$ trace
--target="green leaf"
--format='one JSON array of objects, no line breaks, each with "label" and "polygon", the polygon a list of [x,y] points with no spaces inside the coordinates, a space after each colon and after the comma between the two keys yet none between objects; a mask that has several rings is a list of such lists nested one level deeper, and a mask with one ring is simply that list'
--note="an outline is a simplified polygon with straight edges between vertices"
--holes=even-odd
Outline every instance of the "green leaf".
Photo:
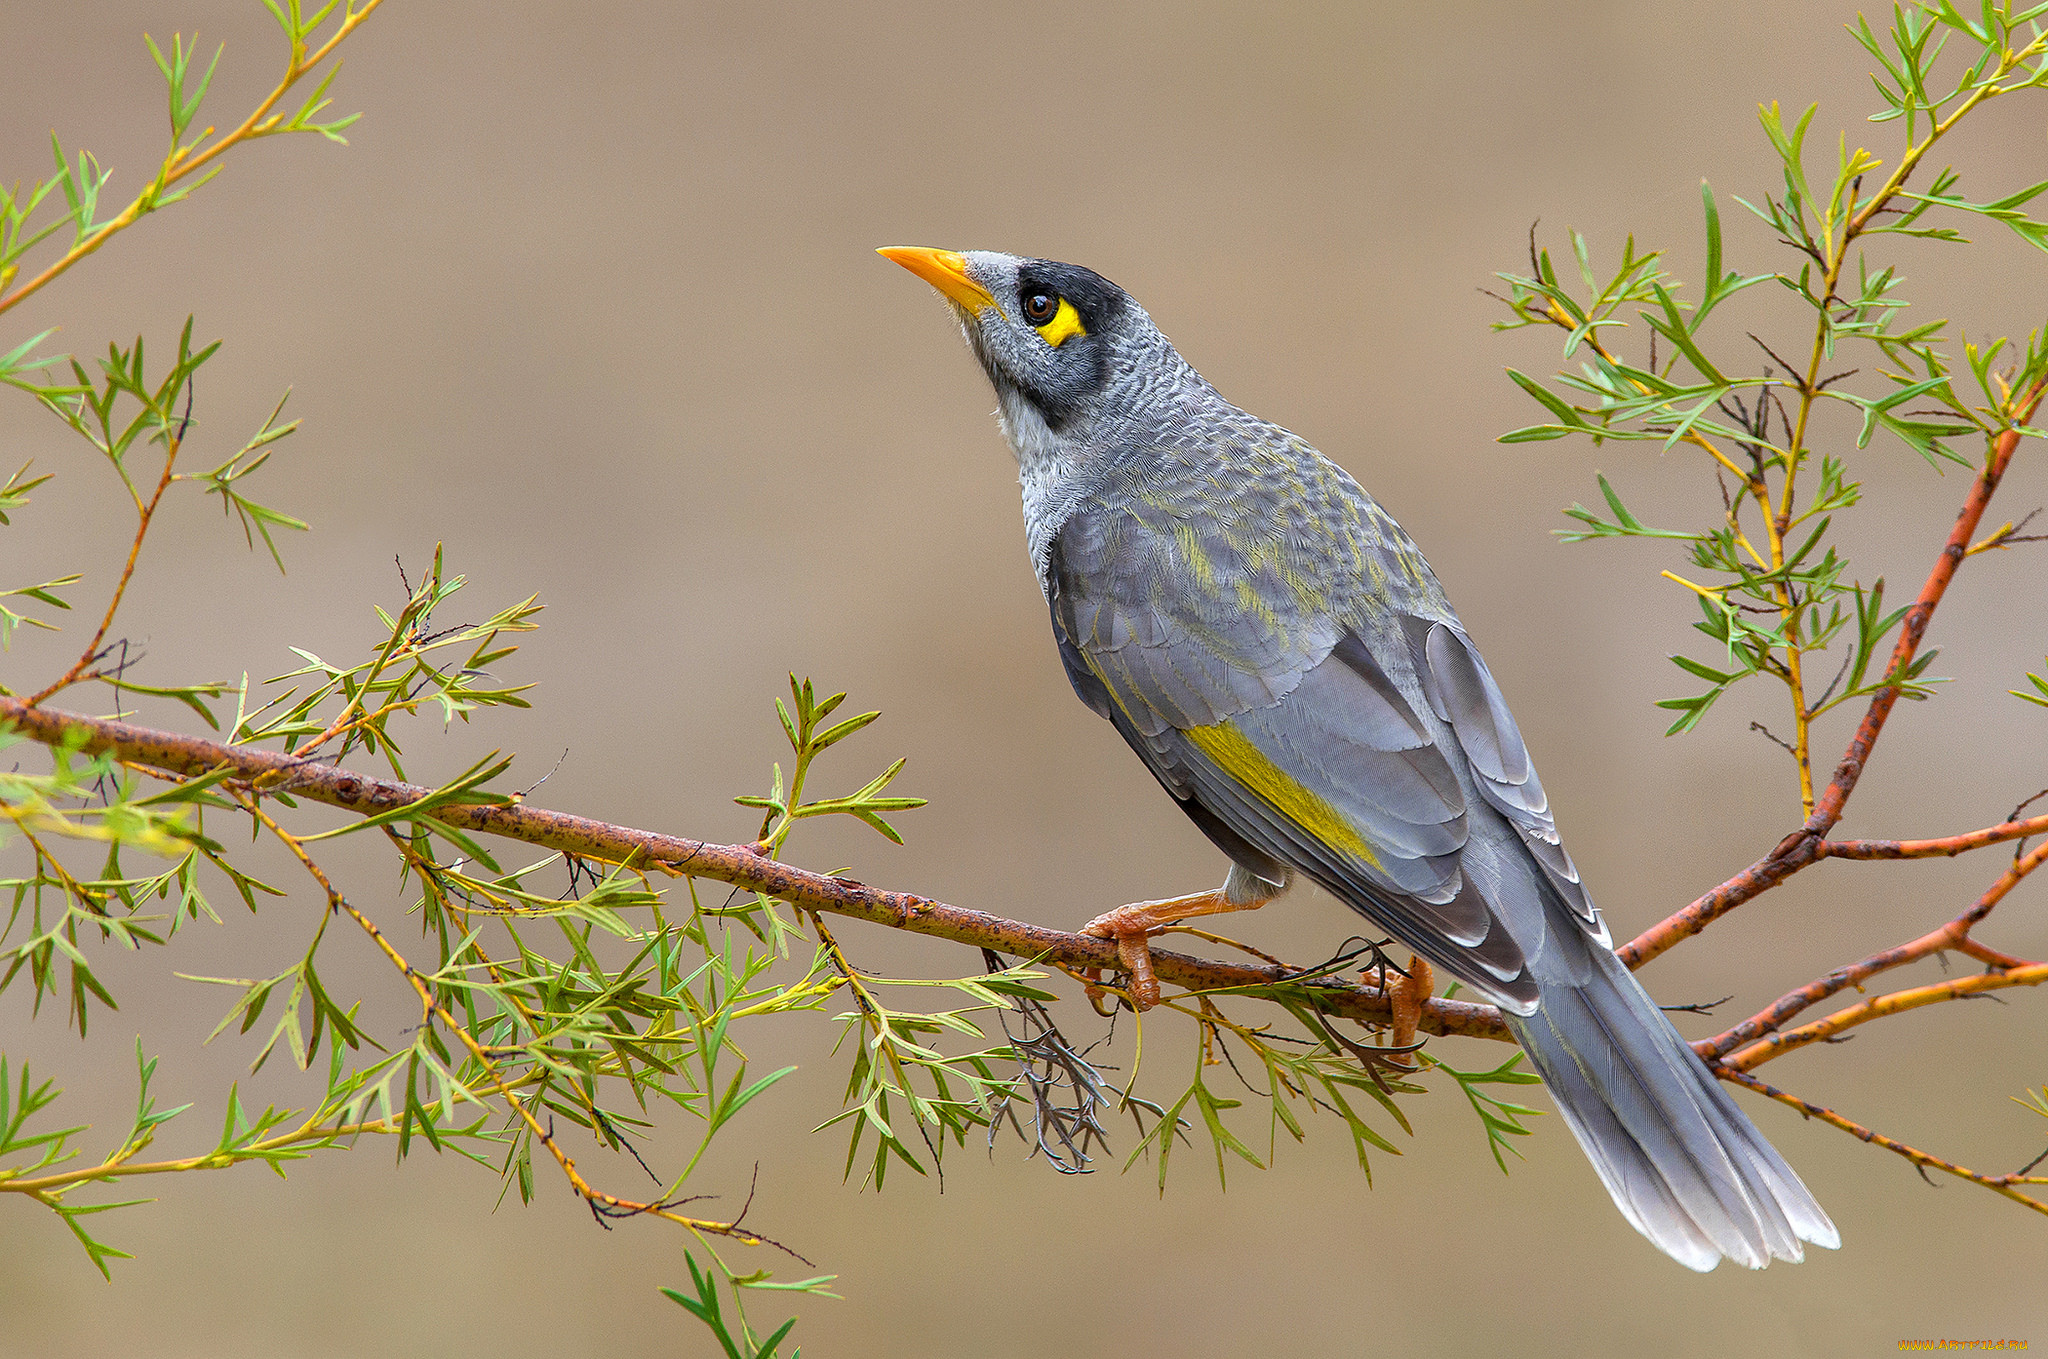
[{"label": "green leaf", "polygon": [[2048,250],[2048,224],[2029,217],[2021,208],[2048,190],[2048,181],[2042,181],[1999,199],[1980,204],[1967,201],[1958,196],[1935,193],[1924,195],[1901,191],[1900,198],[1985,217],[2004,224],[2023,240],[2039,249]]},{"label": "green leaf", "polygon": [[1819,105],[1810,105],[1789,133],[1785,130],[1779,105],[1774,101],[1768,105],[1759,105],[1760,122],[1783,163],[1787,187],[1802,201],[1810,202],[1812,198],[1803,167],[1803,140]]},{"label": "green leaf", "polygon": [[2030,693],[2017,689],[2007,691],[2012,695],[2034,704],[2048,708],[2048,678],[2033,672],[2026,672],[2026,678],[2033,687],[2034,692]]},{"label": "green leaf", "polygon": [[1509,1173],[1503,1152],[1521,1155],[1509,1139],[1530,1135],[1533,1130],[1521,1122],[1523,1118],[1540,1115],[1543,1111],[1502,1100],[1485,1092],[1482,1087],[1492,1085],[1524,1085],[1541,1083],[1535,1073],[1518,1070],[1523,1055],[1517,1052],[1497,1067],[1487,1071],[1463,1072],[1438,1061],[1433,1064],[1457,1081],[1486,1132],[1489,1148],[1503,1174]]},{"label": "green leaf", "polygon": [[1581,431],[1592,428],[1576,410],[1537,381],[1511,367],[1505,371],[1516,384],[1548,409],[1567,429]]},{"label": "green leaf", "polygon": [[1552,425],[1540,425],[1520,428],[1498,436],[1496,441],[1505,444],[1544,441],[1558,439],[1580,431],[1574,428]]},{"label": "green leaf", "polygon": [[1754,673],[1754,671],[1722,672],[1681,655],[1674,654],[1667,657],[1673,663],[1689,673],[1719,685],[1726,685]]},{"label": "green leaf", "polygon": [[[62,361],[65,356],[49,356],[38,359],[29,358],[30,354],[56,331],[53,326],[33,336],[0,357],[0,380],[10,380],[18,373],[40,370]],[[49,479],[46,475],[31,486]],[[11,481],[8,490],[16,489]],[[26,471],[28,464],[24,463],[22,471]]]},{"label": "green leaf", "polygon": [[1265,1165],[1225,1124],[1221,1115],[1228,1110],[1241,1107],[1241,1101],[1218,1098],[1210,1091],[1198,1074],[1192,1088],[1198,1110],[1214,1145],[1220,1186],[1227,1187],[1225,1155],[1226,1150],[1261,1170]]},{"label": "green leaf", "polygon": [[1700,375],[1717,388],[1727,388],[1730,384],[1694,342],[1688,322],[1669,292],[1660,284],[1654,286],[1653,293],[1662,311],[1662,316],[1645,311],[1638,314],[1655,330],[1672,342]]},{"label": "green leaf", "polygon": [[59,1203],[52,1205],[88,1255],[91,1262],[110,1283],[112,1277],[107,1262],[111,1259],[133,1259],[132,1254],[100,1242],[86,1230],[78,1219],[91,1214],[152,1202],[146,1199],[82,1205]]},{"label": "green leaf", "polygon": [[1564,514],[1588,525],[1587,531],[1559,530],[1555,531],[1564,542],[1578,542],[1601,537],[1638,536],[1696,541],[1701,534],[1655,529],[1642,524],[1627,508],[1603,473],[1595,473],[1602,494],[1615,518],[1612,522],[1603,520],[1596,513],[1575,502]]},{"label": "green leaf", "polygon": [[1717,203],[1709,183],[1703,179],[1701,185],[1704,208],[1706,245],[1705,286],[1693,319],[1693,324],[1696,328],[1726,294],[1723,290],[1722,261],[1722,235]]},{"label": "green leaf", "polygon": [[843,720],[814,737],[811,744],[814,750],[823,750],[869,725],[881,716],[878,710]]}]

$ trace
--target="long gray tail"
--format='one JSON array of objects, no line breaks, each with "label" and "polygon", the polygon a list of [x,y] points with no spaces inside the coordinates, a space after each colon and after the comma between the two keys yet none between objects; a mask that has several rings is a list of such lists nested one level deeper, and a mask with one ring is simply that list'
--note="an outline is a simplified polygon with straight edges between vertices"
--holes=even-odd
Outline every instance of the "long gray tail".
[{"label": "long gray tail", "polygon": [[1797,1263],[1803,1257],[1802,1240],[1831,1249],[1839,1245],[1838,1231],[1800,1180],[1715,1079],[1617,957],[1598,946],[1589,949],[1594,965],[1585,985],[1546,981],[1539,1010],[1527,1017],[1505,1016],[1621,1212],[1650,1241],[1692,1270],[1711,1271],[1724,1256],[1752,1268],[1763,1268],[1772,1257]]}]

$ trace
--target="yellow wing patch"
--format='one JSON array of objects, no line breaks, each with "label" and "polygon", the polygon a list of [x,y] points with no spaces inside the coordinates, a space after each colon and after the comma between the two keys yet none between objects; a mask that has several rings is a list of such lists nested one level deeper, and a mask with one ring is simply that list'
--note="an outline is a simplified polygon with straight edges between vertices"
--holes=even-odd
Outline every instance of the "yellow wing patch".
[{"label": "yellow wing patch", "polygon": [[1036,328],[1049,345],[1057,347],[1067,340],[1087,333],[1072,303],[1062,297],[1058,310],[1050,320]]},{"label": "yellow wing patch", "polygon": [[1230,777],[1246,787],[1279,812],[1325,844],[1379,869],[1381,861],[1360,834],[1332,805],[1284,772],[1227,722],[1188,729],[1186,733],[1191,742]]}]

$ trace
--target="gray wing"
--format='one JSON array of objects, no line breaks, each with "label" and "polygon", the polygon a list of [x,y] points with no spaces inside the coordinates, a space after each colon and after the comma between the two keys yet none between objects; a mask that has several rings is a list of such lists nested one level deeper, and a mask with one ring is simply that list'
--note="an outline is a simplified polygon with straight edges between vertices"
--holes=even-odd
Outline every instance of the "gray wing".
[{"label": "gray wing", "polygon": [[1219,552],[1200,566],[1174,556],[1188,546],[1189,533],[1157,535],[1134,516],[1077,516],[1057,535],[1047,566],[1047,592],[1063,662],[1080,697],[1112,722],[1204,831],[1249,871],[1271,879],[1273,863],[1300,870],[1449,974],[1519,1014],[1532,1010],[1537,995],[1518,945],[1459,863],[1467,838],[1467,800],[1430,722],[1412,705],[1362,638],[1295,592],[1284,559]]},{"label": "gray wing", "polygon": [[[1695,1270],[1729,1257],[1751,1266],[1801,1256],[1801,1240],[1832,1247],[1840,1240],[1828,1217],[1611,952],[1608,933],[1558,835],[1540,779],[1498,685],[1397,527],[1376,542],[1346,541],[1371,592],[1325,607],[1261,574],[1280,561],[1279,582],[1291,588],[1286,558],[1265,547],[1233,560],[1193,525],[1090,522],[1056,540],[1044,579],[1063,661],[1078,692],[1123,735],[1193,819],[1238,863],[1269,881],[1300,870],[1426,958],[1498,1003],[1621,1210],[1653,1242]],[[1222,563],[1172,555],[1185,548],[1226,558]]]},{"label": "gray wing", "polygon": [[1464,865],[1472,834],[1465,797],[1444,751],[1359,638],[1349,635],[1279,703],[1233,716],[1211,728],[1167,731],[1134,744],[1166,781],[1264,853],[1303,872],[1427,960],[1513,1013],[1529,1013],[1538,993],[1520,946]]},{"label": "gray wing", "polygon": [[1571,857],[1563,847],[1543,789],[1513,716],[1478,650],[1462,630],[1447,622],[1408,618],[1403,620],[1428,702],[1438,717],[1451,726],[1482,798],[1508,821],[1575,924],[1602,947],[1611,947],[1611,938],[1602,917],[1586,892]]},{"label": "gray wing", "polygon": [[1282,552],[1241,549],[1258,526],[1221,514],[1194,521],[1174,517],[1139,501],[1113,509],[1085,507],[1070,517],[1053,540],[1043,578],[1062,646],[1076,651],[1067,668],[1097,675],[1104,690],[1081,695],[1103,715],[1112,697],[1133,727],[1145,735],[1203,726],[1240,712],[1276,703],[1331,651],[1341,633],[1322,602],[1293,588],[1305,577]]}]

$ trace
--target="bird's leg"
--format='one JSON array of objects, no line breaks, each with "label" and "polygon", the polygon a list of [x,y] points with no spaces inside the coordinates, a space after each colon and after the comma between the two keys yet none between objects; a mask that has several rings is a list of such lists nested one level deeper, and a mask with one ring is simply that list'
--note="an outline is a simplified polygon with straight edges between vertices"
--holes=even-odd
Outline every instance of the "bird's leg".
[{"label": "bird's leg", "polygon": [[[1273,883],[1234,866],[1222,888],[1174,898],[1128,904],[1102,914],[1083,927],[1082,934],[1116,940],[1121,967],[1129,975],[1131,998],[1141,1012],[1159,1002],[1160,989],[1152,967],[1148,937],[1169,925],[1192,917],[1257,909],[1283,892],[1286,883]],[[1091,984],[1087,989],[1090,1002],[1098,1002],[1104,991]],[[1090,969],[1089,976],[1099,979],[1099,969]]]},{"label": "bird's leg", "polygon": [[[1084,926],[1080,933],[1116,940],[1120,965],[1129,976],[1131,995],[1139,1011],[1157,1004],[1161,992],[1151,964],[1149,935],[1175,922],[1199,916],[1256,908],[1264,904],[1263,899],[1238,904],[1228,901],[1223,888],[1174,898],[1128,904],[1102,914]],[[1088,989],[1090,1001],[1097,1001],[1105,992],[1092,984]],[[1090,969],[1091,976],[1099,977],[1099,969]]]}]

